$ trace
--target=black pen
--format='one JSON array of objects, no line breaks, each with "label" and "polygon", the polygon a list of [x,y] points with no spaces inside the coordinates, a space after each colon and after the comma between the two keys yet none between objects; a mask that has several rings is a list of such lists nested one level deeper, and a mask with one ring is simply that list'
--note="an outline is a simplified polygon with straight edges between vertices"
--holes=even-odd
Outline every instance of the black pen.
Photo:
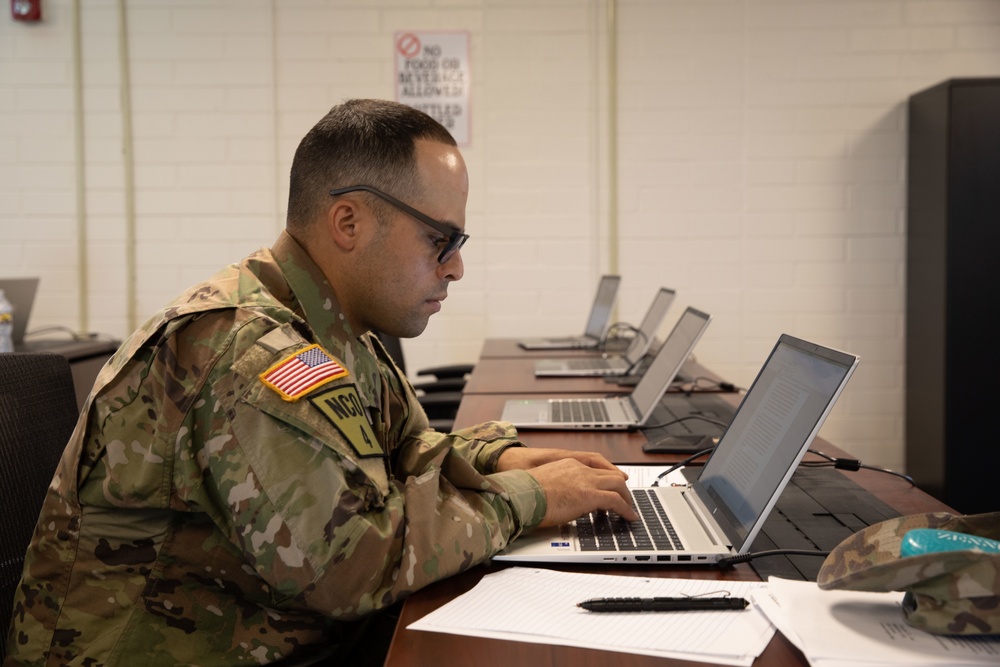
[{"label": "black pen", "polygon": [[749,604],[746,599],[737,597],[708,597],[704,598],[684,597],[664,597],[644,598],[606,598],[592,599],[581,602],[577,606],[588,611],[597,612],[631,612],[654,611],[702,611],[741,610],[746,608]]}]

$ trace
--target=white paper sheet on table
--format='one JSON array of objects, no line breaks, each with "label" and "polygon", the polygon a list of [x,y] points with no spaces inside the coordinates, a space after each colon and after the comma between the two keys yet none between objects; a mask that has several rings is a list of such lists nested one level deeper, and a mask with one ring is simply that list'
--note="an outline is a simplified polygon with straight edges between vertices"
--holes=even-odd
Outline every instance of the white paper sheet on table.
[{"label": "white paper sheet on table", "polygon": [[470,591],[408,626],[410,629],[598,649],[733,665],[750,665],[767,645],[774,633],[774,628],[764,615],[753,606],[744,611],[619,613],[593,613],[577,608],[577,602],[596,597],[639,597],[728,594],[749,599],[753,592],[765,586],[763,582],[719,581],[571,573],[537,568],[513,567],[486,576]]},{"label": "white paper sheet on table", "polygon": [[936,636],[911,627],[904,622],[900,605],[903,597],[902,592],[876,593],[836,590],[826,591],[819,589],[815,582],[792,581],[771,577],[766,588],[753,594],[755,605],[764,612],[784,635],[804,653],[813,667],[885,667],[889,665],[906,665],[910,667],[957,667],[1000,664],[1000,638],[969,638]]},{"label": "white paper sheet on table", "polygon": [[[619,465],[618,467],[629,475],[626,485],[632,488],[639,488],[652,486],[658,479],[659,475],[673,466],[670,465]],[[679,468],[669,473],[665,478],[658,481],[658,485],[665,486],[672,484],[686,484],[686,479]]]}]

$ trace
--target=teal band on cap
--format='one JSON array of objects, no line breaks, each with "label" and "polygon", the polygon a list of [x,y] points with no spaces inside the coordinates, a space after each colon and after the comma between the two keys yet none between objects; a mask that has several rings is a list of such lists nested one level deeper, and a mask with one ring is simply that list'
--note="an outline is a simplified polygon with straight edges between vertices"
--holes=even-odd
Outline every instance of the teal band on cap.
[{"label": "teal band on cap", "polygon": [[900,545],[900,556],[905,557],[924,555],[924,554],[975,549],[987,553],[1000,553],[1000,541],[959,532],[939,529],[912,529],[905,534]]}]

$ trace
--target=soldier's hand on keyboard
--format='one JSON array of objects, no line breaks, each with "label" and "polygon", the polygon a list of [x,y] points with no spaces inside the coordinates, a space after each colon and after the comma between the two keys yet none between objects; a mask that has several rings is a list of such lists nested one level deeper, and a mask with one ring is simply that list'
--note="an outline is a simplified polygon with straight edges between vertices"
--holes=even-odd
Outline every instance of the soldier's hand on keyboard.
[{"label": "soldier's hand on keyboard", "polygon": [[564,458],[531,468],[527,471],[538,481],[545,493],[547,504],[542,526],[553,526],[562,524],[595,510],[603,509],[616,512],[628,521],[633,521],[639,518],[631,503],[631,497],[625,483],[625,474],[615,468],[592,467],[575,458]]}]

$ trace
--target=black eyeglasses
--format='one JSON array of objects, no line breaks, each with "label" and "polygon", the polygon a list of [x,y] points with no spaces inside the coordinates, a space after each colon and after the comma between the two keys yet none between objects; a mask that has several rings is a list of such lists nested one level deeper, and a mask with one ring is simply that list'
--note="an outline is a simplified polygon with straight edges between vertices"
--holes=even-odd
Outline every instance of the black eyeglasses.
[{"label": "black eyeglasses", "polygon": [[330,191],[330,196],[337,196],[356,191],[366,191],[379,197],[416,219],[448,237],[448,242],[437,258],[438,264],[444,264],[468,241],[469,235],[461,232],[446,223],[436,220],[393,197],[371,186],[363,185],[355,185],[336,189]]}]

